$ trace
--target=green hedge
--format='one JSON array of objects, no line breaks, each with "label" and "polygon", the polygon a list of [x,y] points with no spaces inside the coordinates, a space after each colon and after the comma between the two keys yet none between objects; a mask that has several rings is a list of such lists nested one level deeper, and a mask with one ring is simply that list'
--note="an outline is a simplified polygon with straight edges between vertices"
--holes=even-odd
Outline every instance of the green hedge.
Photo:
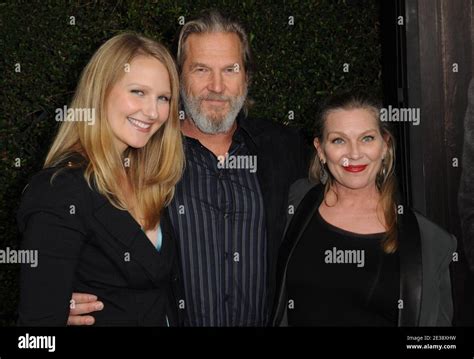
[{"label": "green hedge", "polygon": [[[267,118],[303,128],[309,135],[319,101],[329,93],[342,89],[361,89],[381,94],[381,56],[378,17],[378,5],[376,1],[337,1],[333,0],[281,1],[172,1],[164,0],[151,3],[119,1],[116,5],[89,1],[65,3],[43,1],[0,4],[1,25],[2,80],[1,84],[0,149],[1,164],[0,179],[0,249],[17,247],[19,241],[15,216],[21,192],[31,175],[40,169],[57,126],[54,116],[55,109],[69,103],[80,73],[92,54],[103,42],[117,33],[126,30],[136,31],[161,41],[171,48],[180,27],[179,18],[189,19],[203,9],[214,8],[224,10],[241,21],[249,33],[257,70],[249,95],[256,102],[250,112],[252,117]],[[18,265],[0,264],[0,325],[12,325],[15,319],[18,296]],[[343,72],[344,63],[349,64],[349,72]],[[19,63],[22,72],[15,72],[15,65]],[[294,113],[294,119],[287,118],[290,111]],[[15,166],[16,159],[20,159],[20,167]]]}]

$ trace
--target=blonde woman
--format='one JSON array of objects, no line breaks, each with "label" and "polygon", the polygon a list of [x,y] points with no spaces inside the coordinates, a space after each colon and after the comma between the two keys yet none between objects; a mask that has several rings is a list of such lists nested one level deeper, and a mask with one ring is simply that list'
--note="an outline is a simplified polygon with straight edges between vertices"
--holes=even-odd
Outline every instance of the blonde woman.
[{"label": "blonde woman", "polygon": [[63,326],[67,324],[69,310],[75,303],[70,299],[73,292],[93,293],[100,297],[104,306],[95,316],[95,325],[146,326],[173,326],[178,324],[179,281],[177,255],[173,233],[165,208],[173,197],[175,185],[180,178],[183,167],[183,151],[177,111],[178,93],[178,77],[173,60],[165,46],[137,34],[125,33],[111,38],[99,48],[83,71],[75,94],[45,161],[44,169],[34,176],[25,190],[17,218],[23,236],[22,249],[38,250],[38,267],[23,265],[21,273],[19,316],[19,325]]},{"label": "blonde woman", "polygon": [[449,268],[456,246],[455,238],[422,215],[399,203],[396,197],[396,181],[394,173],[394,140],[385,122],[379,120],[379,105],[368,97],[354,94],[345,94],[328,99],[317,120],[314,143],[317,152],[310,170],[310,181],[303,179],[296,182],[290,190],[291,217],[279,253],[277,276],[278,289],[273,315],[273,325],[309,326],[451,326],[453,309]]}]

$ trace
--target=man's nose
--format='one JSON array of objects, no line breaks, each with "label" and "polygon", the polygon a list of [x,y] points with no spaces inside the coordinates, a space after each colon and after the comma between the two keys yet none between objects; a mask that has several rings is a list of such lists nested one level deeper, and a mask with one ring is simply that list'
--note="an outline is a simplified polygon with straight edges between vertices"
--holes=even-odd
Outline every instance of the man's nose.
[{"label": "man's nose", "polygon": [[209,90],[216,93],[221,93],[223,90],[223,81],[222,74],[219,72],[214,72],[211,76],[208,86],[208,90]]}]

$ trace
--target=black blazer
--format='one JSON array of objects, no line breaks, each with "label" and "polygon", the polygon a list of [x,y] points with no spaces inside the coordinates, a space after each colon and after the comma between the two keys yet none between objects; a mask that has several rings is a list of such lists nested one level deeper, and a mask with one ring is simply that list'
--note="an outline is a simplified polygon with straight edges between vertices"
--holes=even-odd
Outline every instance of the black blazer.
[{"label": "black blazer", "polygon": [[[453,254],[456,249],[456,239],[451,235],[420,214],[405,207],[404,214],[398,216],[398,230],[400,265],[400,298],[403,302],[403,309],[399,310],[398,326],[450,326],[453,315],[452,295],[449,268]],[[275,304],[273,309],[271,322],[273,326],[287,325],[286,312],[287,302],[285,285],[287,268],[292,252],[321,203],[323,199],[323,189],[321,185],[316,186],[304,178],[294,183],[290,190],[289,205],[295,208],[294,215],[289,216],[287,227],[278,258],[277,271],[277,288]]]},{"label": "black blazer", "polygon": [[251,155],[256,155],[258,162],[257,175],[263,199],[265,210],[265,218],[267,241],[269,286],[268,291],[269,304],[271,308],[275,292],[276,264],[282,236],[284,232],[287,214],[287,201],[290,187],[295,181],[308,173],[309,163],[312,152],[299,130],[270,121],[259,119],[253,119],[246,117],[241,113],[238,118],[238,122]]},{"label": "black blazer", "polygon": [[24,326],[64,326],[67,322],[72,292],[94,293],[104,304],[104,310],[92,313],[98,326],[167,326],[167,317],[171,327],[181,323],[179,306],[181,293],[175,236],[166,211],[162,214],[161,225],[164,239],[159,253],[129,212],[117,209],[106,198],[90,188],[84,178],[82,169],[64,167],[51,183],[51,177],[57,168],[43,170],[34,176],[24,192],[17,216],[20,231],[23,235],[22,248],[38,250],[38,266],[34,268],[24,263],[21,269],[19,314],[18,324]]}]

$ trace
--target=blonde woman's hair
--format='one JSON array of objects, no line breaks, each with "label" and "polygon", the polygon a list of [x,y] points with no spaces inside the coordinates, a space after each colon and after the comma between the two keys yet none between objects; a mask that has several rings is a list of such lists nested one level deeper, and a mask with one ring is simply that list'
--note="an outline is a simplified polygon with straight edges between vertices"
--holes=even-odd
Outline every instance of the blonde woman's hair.
[{"label": "blonde woman's hair", "polygon": [[[68,111],[68,116],[62,123],[45,160],[44,167],[60,167],[72,156],[79,154],[84,158],[84,176],[89,186],[103,195],[117,208],[130,211],[134,217],[142,219],[142,227],[147,230],[154,228],[159,222],[163,207],[169,204],[174,194],[174,188],[181,176],[184,164],[184,155],[178,115],[178,106],[179,86],[177,70],[173,59],[168,50],[162,45],[152,40],[133,33],[123,33],[108,40],[97,50],[82,72],[75,94],[69,107],[71,109],[95,109],[95,121],[92,125],[85,121],[74,118],[74,111]],[[133,58],[140,55],[154,57],[166,67],[170,79],[171,93],[169,117],[143,148],[127,148],[122,155],[114,145],[112,131],[107,119],[106,105],[111,88],[123,77]],[[129,184],[133,194],[132,199],[123,192],[125,182]]]},{"label": "blonde woman's hair", "polygon": [[[387,122],[380,121],[380,112],[381,106],[379,102],[366,95],[362,94],[344,93],[329,98],[321,107],[318,114],[315,125],[314,137],[319,139],[321,143],[324,138],[326,121],[329,114],[334,111],[338,110],[365,109],[372,113],[378,124],[379,130],[387,144],[388,149],[379,172],[376,178],[376,186],[380,194],[379,206],[382,208],[387,231],[382,246],[385,253],[393,253],[398,249],[397,226],[397,215],[396,211],[397,199],[397,183],[394,171],[395,163],[395,141]],[[310,166],[309,175],[310,180],[315,183],[320,183],[321,176],[324,171],[328,174],[328,178],[325,184],[325,196],[332,189],[335,183],[335,179],[327,168],[323,169],[317,153],[315,153]]]}]

